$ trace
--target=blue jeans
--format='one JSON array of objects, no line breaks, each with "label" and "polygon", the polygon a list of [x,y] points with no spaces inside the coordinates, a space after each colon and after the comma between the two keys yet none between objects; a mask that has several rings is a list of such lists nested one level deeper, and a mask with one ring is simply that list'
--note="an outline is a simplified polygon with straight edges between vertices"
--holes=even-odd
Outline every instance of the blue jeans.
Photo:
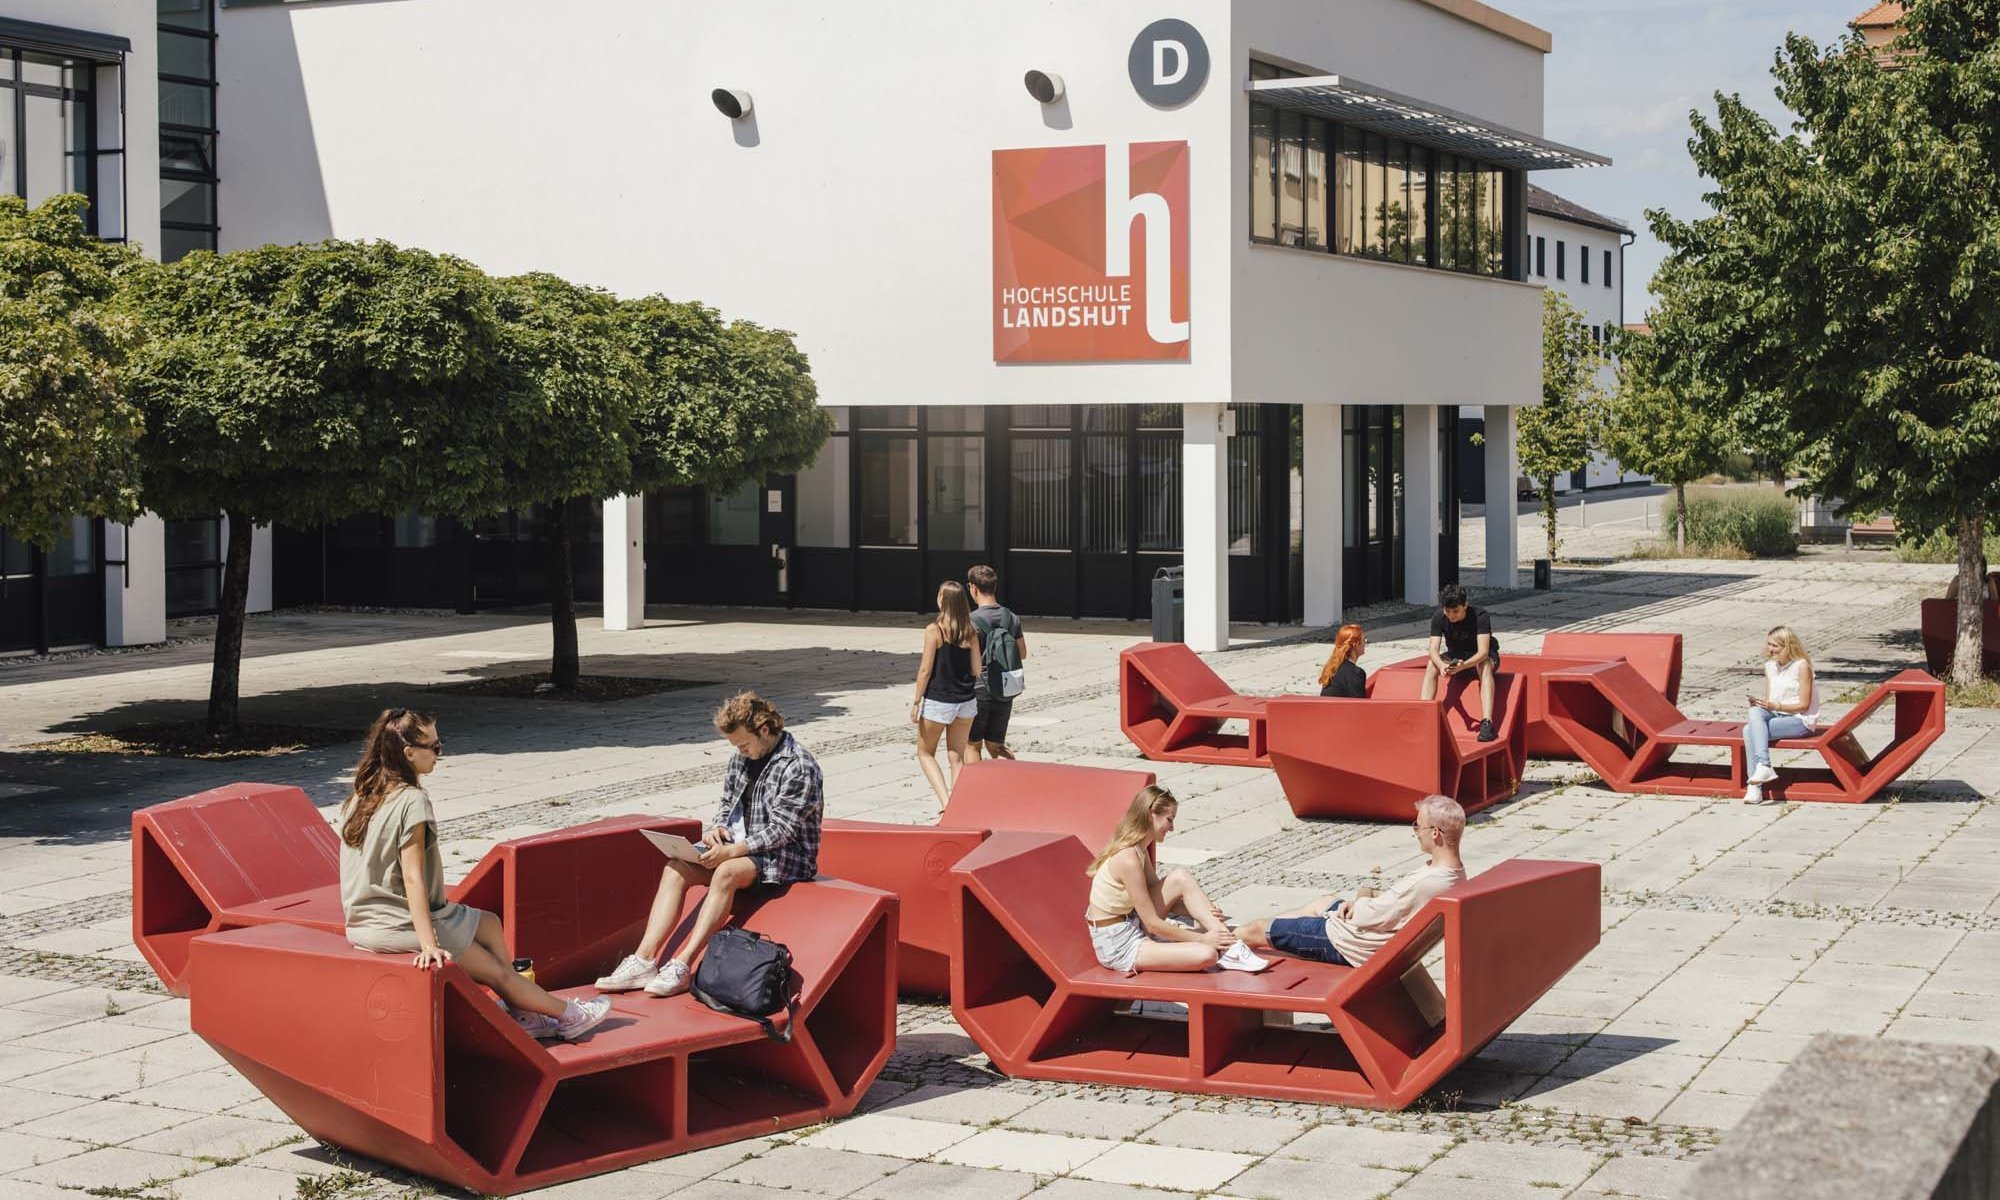
[{"label": "blue jeans", "polygon": [[1326,917],[1341,906],[1337,900],[1324,914],[1314,916],[1273,918],[1268,924],[1267,935],[1273,948],[1296,958],[1336,965],[1348,965],[1326,935]]},{"label": "blue jeans", "polygon": [[1765,708],[1753,706],[1749,710],[1743,733],[1749,769],[1753,770],[1760,765],[1768,765],[1770,760],[1770,745],[1775,740],[1805,736],[1811,729],[1802,717],[1791,714],[1779,714]]}]

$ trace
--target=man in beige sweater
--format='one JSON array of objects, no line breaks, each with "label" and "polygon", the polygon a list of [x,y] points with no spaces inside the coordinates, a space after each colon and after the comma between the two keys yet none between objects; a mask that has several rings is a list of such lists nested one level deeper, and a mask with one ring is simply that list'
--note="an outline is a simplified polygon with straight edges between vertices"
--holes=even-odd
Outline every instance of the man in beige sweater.
[{"label": "man in beige sweater", "polygon": [[1428,863],[1404,877],[1383,894],[1370,887],[1358,888],[1351,896],[1327,895],[1299,908],[1239,927],[1235,932],[1242,943],[1258,951],[1270,951],[1302,959],[1340,965],[1359,966],[1390,942],[1396,933],[1432,899],[1467,878],[1458,850],[1466,820],[1462,806],[1446,796],[1432,795],[1417,802],[1414,833]]}]

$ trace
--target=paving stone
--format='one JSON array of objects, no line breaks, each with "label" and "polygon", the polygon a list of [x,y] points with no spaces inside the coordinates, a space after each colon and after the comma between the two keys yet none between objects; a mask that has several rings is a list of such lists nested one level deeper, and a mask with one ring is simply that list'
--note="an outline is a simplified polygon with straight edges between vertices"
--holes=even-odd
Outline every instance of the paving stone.
[{"label": "paving stone", "polygon": [[717,1172],[715,1178],[723,1181],[794,1190],[832,1196],[844,1196],[903,1168],[903,1160],[870,1154],[795,1146],[779,1146],[767,1153]]},{"label": "paving stone", "polygon": [[[122,1147],[110,1147],[42,1161],[36,1165],[13,1171],[9,1177],[72,1188],[135,1188],[156,1181],[170,1181],[197,1168],[199,1164],[183,1158]],[[62,1142],[61,1146],[70,1147],[75,1143]]]},{"label": "paving stone", "polygon": [[[76,1103],[76,1107],[65,1107],[41,1118],[14,1127],[15,1132],[46,1137],[57,1137],[97,1145],[118,1145],[194,1120],[194,1115],[183,1111],[117,1101],[78,1102],[79,1098],[51,1095],[54,1099]],[[137,1147],[143,1149],[154,1149],[159,1147]]]},{"label": "paving stone", "polygon": [[903,1158],[922,1159],[974,1135],[978,1131],[964,1124],[908,1118],[877,1112],[855,1116],[836,1122],[801,1140],[800,1145],[809,1148],[849,1151]]},{"label": "paving stone", "polygon": [[884,1105],[883,1111],[899,1115],[939,1121],[951,1121],[981,1126],[1008,1119],[1036,1104],[1040,1098],[988,1087],[971,1088],[935,1085],[920,1087]]},{"label": "paving stone", "polygon": [[90,1103],[82,1098],[0,1085],[0,1128],[16,1128],[23,1123],[29,1122]]},{"label": "paving stone", "polygon": [[1542,1181],[1553,1181],[1565,1187],[1575,1186],[1588,1177],[1595,1164],[1595,1156],[1586,1151],[1482,1142],[1465,1142],[1449,1150],[1427,1171],[1470,1178],[1511,1181],[1533,1184]]},{"label": "paving stone", "polygon": [[1132,1137],[1159,1122],[1164,1114],[1159,1108],[1139,1104],[1058,1097],[1037,1104],[1006,1119],[1007,1127],[1040,1132],[1118,1140]]},{"label": "paving stone", "polygon": [[1100,1181],[1183,1191],[1213,1191],[1256,1163],[1259,1156],[1171,1146],[1125,1143],[1072,1169],[1072,1176]]},{"label": "paving stone", "polygon": [[1119,1143],[1108,1140],[995,1129],[983,1131],[971,1138],[940,1151],[935,1157],[943,1161],[969,1166],[1021,1171],[1050,1175],[1065,1174],[1116,1147]]},{"label": "paving stone", "polygon": [[1398,1132],[1339,1125],[1321,1125],[1278,1149],[1278,1156],[1338,1165],[1408,1170],[1421,1168],[1449,1148],[1450,1140],[1443,1136]]},{"label": "paving stone", "polygon": [[0,1174],[16,1172],[29,1167],[71,1157],[84,1152],[88,1148],[76,1142],[44,1136],[31,1135],[12,1130],[0,1131]]},{"label": "paving stone", "polygon": [[1218,1195],[1256,1200],[1294,1200],[1301,1197],[1311,1197],[1315,1200],[1370,1200],[1387,1195],[1413,1177],[1409,1173],[1384,1169],[1349,1166],[1330,1167],[1322,1163],[1295,1159],[1272,1158],[1244,1172],[1220,1189]]},{"label": "paving stone", "polygon": [[1197,1111],[1179,1111],[1145,1130],[1139,1140],[1150,1143],[1260,1155],[1267,1155],[1296,1140],[1307,1127],[1306,1121],[1241,1113]]},{"label": "paving stone", "polygon": [[1619,1155],[1608,1160],[1586,1180],[1584,1188],[1653,1200],[1674,1200],[1695,1170],[1692,1162],[1645,1155]]},{"label": "paving stone", "polygon": [[302,1136],[295,1126],[224,1115],[210,1115],[197,1118],[127,1142],[127,1147],[200,1159],[232,1161],[265,1151]]},{"label": "paving stone", "polygon": [[948,1196],[955,1200],[1019,1200],[1035,1190],[1039,1181],[1033,1175],[1011,1171],[985,1170],[939,1163],[914,1163],[897,1173],[873,1183],[850,1195],[852,1200],[912,1200],[917,1197]]}]

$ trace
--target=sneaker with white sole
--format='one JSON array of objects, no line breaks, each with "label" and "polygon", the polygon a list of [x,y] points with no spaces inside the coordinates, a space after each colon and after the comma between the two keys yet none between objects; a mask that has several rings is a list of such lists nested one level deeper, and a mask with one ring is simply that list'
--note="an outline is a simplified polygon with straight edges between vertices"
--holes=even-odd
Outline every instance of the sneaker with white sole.
[{"label": "sneaker with white sole", "polygon": [[514,1019],[531,1038],[544,1039],[556,1036],[559,1028],[559,1018],[544,1014],[524,1012],[514,1012]]},{"label": "sneaker with white sole", "polygon": [[604,1021],[611,1011],[611,1001],[603,996],[582,1001],[570,1000],[562,1017],[557,1020],[554,1036],[566,1041],[574,1041]]},{"label": "sneaker with white sole", "polygon": [[1232,944],[1218,956],[1217,966],[1223,969],[1255,973],[1270,968],[1272,961],[1259,956],[1242,943],[1238,942]]},{"label": "sneaker with white sole", "polygon": [[1747,804],[1760,805],[1767,803],[1764,791],[1760,785],[1752,784],[1747,789],[1742,801]]},{"label": "sneaker with white sole", "polygon": [[687,964],[677,959],[668,961],[658,972],[655,978],[646,985],[645,990],[648,995],[659,997],[671,997],[688,991],[691,985],[691,971]]},{"label": "sneaker with white sole", "polygon": [[595,987],[602,992],[621,992],[641,989],[653,981],[657,974],[657,968],[654,962],[637,955],[628,955],[618,965],[613,972],[595,981]]},{"label": "sneaker with white sole", "polygon": [[1754,785],[1763,785],[1774,781],[1778,778],[1777,771],[1767,762],[1759,764],[1749,775],[1747,782]]}]

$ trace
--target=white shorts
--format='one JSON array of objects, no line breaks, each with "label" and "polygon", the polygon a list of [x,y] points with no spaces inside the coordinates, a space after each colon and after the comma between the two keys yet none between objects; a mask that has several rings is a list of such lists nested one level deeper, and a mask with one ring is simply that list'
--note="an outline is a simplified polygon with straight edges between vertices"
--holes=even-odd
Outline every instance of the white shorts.
[{"label": "white shorts", "polygon": [[1133,973],[1137,954],[1141,945],[1149,939],[1139,918],[1134,913],[1127,915],[1123,921],[1113,924],[1089,926],[1093,949],[1099,963],[1108,969],[1126,974]]},{"label": "white shorts", "polygon": [[962,703],[953,703],[924,698],[921,704],[920,714],[923,720],[937,724],[948,725],[959,720],[971,721],[977,713],[977,700],[968,700]]}]

